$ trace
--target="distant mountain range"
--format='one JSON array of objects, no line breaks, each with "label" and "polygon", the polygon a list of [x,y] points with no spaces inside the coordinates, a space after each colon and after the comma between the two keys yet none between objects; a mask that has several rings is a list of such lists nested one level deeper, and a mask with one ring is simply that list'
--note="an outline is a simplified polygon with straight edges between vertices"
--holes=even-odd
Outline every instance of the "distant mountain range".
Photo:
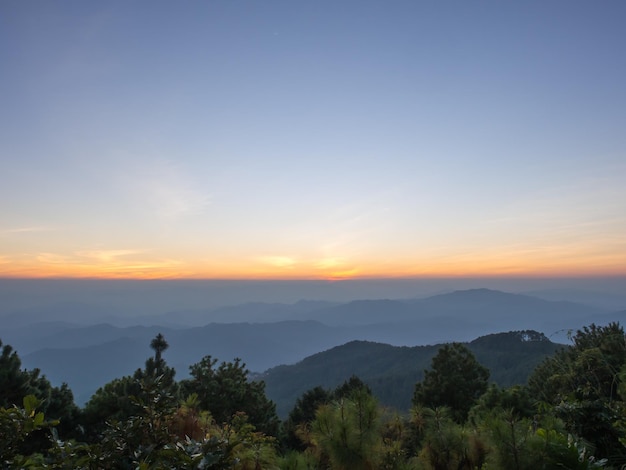
[{"label": "distant mountain range", "polygon": [[283,364],[293,364],[313,354],[356,340],[403,346],[429,345],[454,341],[466,341],[495,332],[515,330],[535,330],[545,333],[554,342],[567,341],[565,332],[593,323],[602,324],[626,319],[626,311],[615,312],[574,302],[545,300],[530,296],[485,289],[472,289],[418,299],[392,300],[357,300],[349,302],[302,301],[290,304],[256,302],[220,308],[177,311],[155,316],[117,317],[106,307],[97,308],[98,315],[82,315],[81,311],[90,307],[84,303],[60,303],[6,314],[0,318],[0,340],[15,347],[27,368],[39,367],[56,385],[66,381],[74,391],[78,403],[85,402],[97,388],[113,378],[130,373],[141,366],[150,353],[149,342],[160,331],[171,345],[163,357],[177,369],[178,378],[186,376],[189,366],[207,354],[227,362],[239,356],[256,373]]}]

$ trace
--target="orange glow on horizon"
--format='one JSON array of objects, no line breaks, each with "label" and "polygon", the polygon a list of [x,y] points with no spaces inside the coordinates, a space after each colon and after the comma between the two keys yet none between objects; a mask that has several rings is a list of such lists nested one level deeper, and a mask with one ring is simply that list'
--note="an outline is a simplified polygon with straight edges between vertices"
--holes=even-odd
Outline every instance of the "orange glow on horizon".
[{"label": "orange glow on horizon", "polygon": [[556,245],[536,247],[512,245],[503,247],[447,250],[415,252],[407,255],[387,253],[383,255],[357,256],[348,254],[337,256],[298,256],[292,253],[264,255],[238,253],[204,258],[194,258],[193,251],[178,253],[170,252],[165,256],[155,255],[156,251],[109,249],[77,251],[66,254],[42,253],[26,256],[0,256],[0,278],[89,278],[112,279],[222,279],[245,280],[335,280],[391,278],[524,277],[626,276],[626,252],[609,253],[596,247],[560,246]]},{"label": "orange glow on horizon", "polygon": [[372,265],[369,269],[363,267],[324,271],[300,269],[210,269],[194,268],[182,266],[172,267],[156,267],[131,265],[107,267],[97,266],[14,266],[0,265],[0,278],[73,278],[158,280],[156,279],[235,280],[323,280],[334,281],[376,279],[498,277],[528,277],[532,278],[549,277],[585,277],[626,276],[626,268],[618,265],[608,266],[588,266],[572,263],[549,266],[537,266],[508,264],[499,266],[455,265],[448,264],[432,265],[422,265],[417,268],[382,266]]}]

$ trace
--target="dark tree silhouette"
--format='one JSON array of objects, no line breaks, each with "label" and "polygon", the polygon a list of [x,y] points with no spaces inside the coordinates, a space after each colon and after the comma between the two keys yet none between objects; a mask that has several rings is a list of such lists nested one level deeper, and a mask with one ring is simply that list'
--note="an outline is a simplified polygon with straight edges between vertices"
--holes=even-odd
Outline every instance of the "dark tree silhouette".
[{"label": "dark tree silhouette", "polygon": [[235,414],[242,411],[248,416],[250,424],[254,425],[256,429],[270,435],[277,435],[279,423],[274,403],[265,396],[265,383],[261,381],[253,381],[248,378],[249,372],[244,364],[238,357],[232,362],[223,362],[216,368],[217,360],[209,356],[205,356],[200,362],[190,366],[190,374],[192,378],[180,381],[182,392],[186,396],[196,393],[201,408],[209,411],[217,423],[223,423],[230,422]]},{"label": "dark tree silhouette", "polygon": [[169,346],[163,335],[160,333],[151,341],[150,346],[155,352],[154,360],[155,364],[155,369],[156,375],[162,375],[163,371],[164,362],[162,358],[162,354]]},{"label": "dark tree silhouette", "polygon": [[454,419],[460,423],[466,420],[469,410],[481,395],[487,390],[489,371],[477,361],[469,349],[460,343],[453,343],[442,347],[432,361],[431,370],[427,370],[423,381],[416,384],[413,401],[413,405],[434,408],[444,406],[450,408]]}]

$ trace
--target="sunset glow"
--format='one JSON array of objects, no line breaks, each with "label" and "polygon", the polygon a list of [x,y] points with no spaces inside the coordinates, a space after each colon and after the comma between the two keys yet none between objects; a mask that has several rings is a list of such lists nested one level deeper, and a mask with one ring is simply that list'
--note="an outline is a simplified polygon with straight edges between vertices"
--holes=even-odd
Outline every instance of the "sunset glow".
[{"label": "sunset glow", "polygon": [[626,6],[621,2],[524,2],[501,4],[399,2],[394,8],[379,2],[335,2],[279,3],[211,2],[184,5],[114,2],[6,2],[0,4],[0,100],[0,277],[276,279],[341,279],[477,276],[626,276],[626,54]]}]

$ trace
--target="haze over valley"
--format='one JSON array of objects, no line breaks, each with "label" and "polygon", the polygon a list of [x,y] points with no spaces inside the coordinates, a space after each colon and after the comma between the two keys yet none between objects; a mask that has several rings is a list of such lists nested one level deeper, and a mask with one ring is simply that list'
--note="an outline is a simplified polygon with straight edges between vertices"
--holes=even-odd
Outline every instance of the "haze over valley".
[{"label": "haze over valley", "polygon": [[[492,280],[491,285],[534,291],[533,295],[483,288],[446,291],[451,285],[471,286],[491,282],[487,280],[384,280],[328,282],[312,281],[269,282],[181,281],[17,280],[0,281],[0,298],[4,300],[0,315],[0,340],[15,347],[27,368],[39,368],[55,384],[68,383],[80,404],[86,401],[96,389],[116,377],[131,374],[142,365],[149,352],[148,345],[154,336],[161,332],[171,345],[165,356],[180,378],[188,376],[188,367],[207,354],[226,362],[240,357],[254,373],[262,373],[276,366],[294,364],[310,356],[355,340],[389,344],[395,346],[426,346],[457,341],[468,342],[485,335],[516,330],[534,330],[542,333],[554,343],[568,343],[568,332],[592,323],[601,324],[626,320],[626,295],[622,292],[623,278],[599,280],[514,280]],[[242,303],[231,303],[238,293]],[[360,295],[365,297],[346,300],[350,295]],[[302,294],[310,299],[292,300]],[[567,300],[568,292],[576,301]],[[425,296],[426,291],[440,293]],[[229,304],[217,306],[220,301]]]}]

